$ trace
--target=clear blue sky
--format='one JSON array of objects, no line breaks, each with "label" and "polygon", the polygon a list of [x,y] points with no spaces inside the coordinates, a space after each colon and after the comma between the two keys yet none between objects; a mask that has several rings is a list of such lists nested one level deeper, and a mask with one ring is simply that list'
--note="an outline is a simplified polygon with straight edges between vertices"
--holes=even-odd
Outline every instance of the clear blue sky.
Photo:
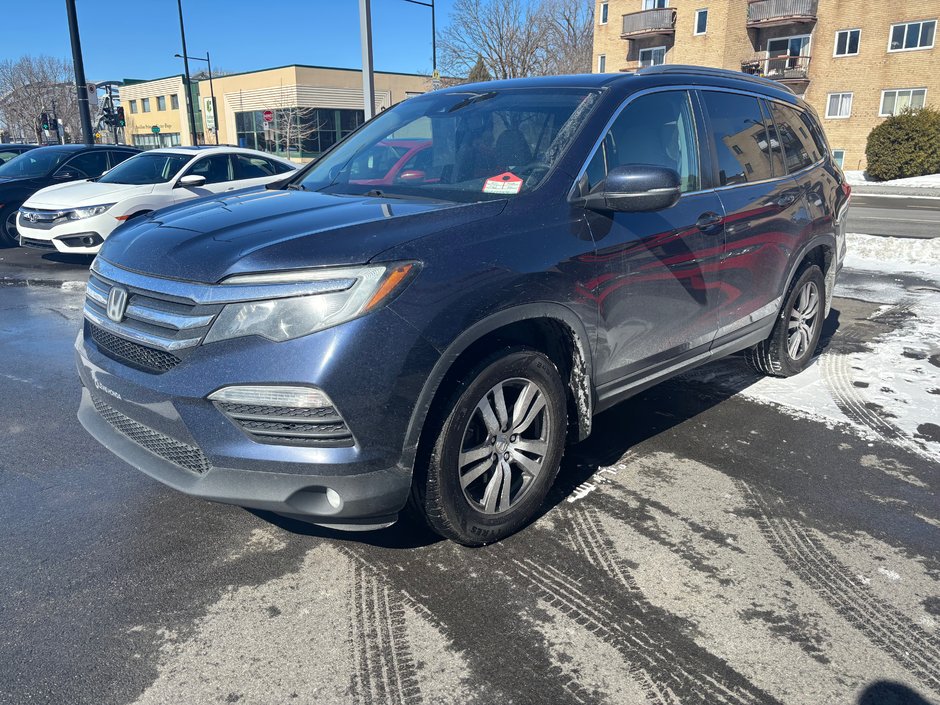
[{"label": "clear blue sky", "polygon": [[[213,66],[236,72],[295,63],[355,68],[361,68],[359,37],[358,0],[182,0],[189,55],[211,54]],[[87,80],[94,81],[134,78],[152,78],[182,73],[182,61],[172,56],[181,50],[176,0],[147,0],[132,3],[121,0],[76,0]],[[431,72],[431,32],[430,9],[400,0],[372,0],[374,69],[412,73]],[[0,49],[0,59],[15,59],[24,54],[47,54],[70,59],[71,53],[64,0],[47,0],[40,11],[34,3],[3,0],[2,23],[17,30],[5,32]],[[454,0],[436,0],[438,31],[447,21]],[[191,71],[196,72],[205,65],[191,61]]]}]

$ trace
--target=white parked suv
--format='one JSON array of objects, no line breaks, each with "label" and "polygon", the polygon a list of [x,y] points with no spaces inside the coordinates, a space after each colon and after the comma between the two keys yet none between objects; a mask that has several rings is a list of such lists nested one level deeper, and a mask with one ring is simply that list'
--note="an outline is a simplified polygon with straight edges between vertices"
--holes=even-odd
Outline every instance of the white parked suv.
[{"label": "white parked suv", "polygon": [[19,210],[17,229],[21,245],[79,254],[95,254],[113,230],[128,220],[189,199],[266,184],[283,178],[285,174],[297,168],[295,164],[272,155],[249,149],[213,146],[157,149],[141,153],[119,164],[98,178],[55,185],[40,190],[30,197]]}]

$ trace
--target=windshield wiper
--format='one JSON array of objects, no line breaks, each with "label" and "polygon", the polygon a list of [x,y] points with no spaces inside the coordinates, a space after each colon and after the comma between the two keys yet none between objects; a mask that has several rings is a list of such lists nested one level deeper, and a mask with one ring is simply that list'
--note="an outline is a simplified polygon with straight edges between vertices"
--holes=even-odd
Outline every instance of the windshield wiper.
[{"label": "windshield wiper", "polygon": [[306,187],[301,183],[291,183],[286,186],[286,190],[291,190],[306,191]]},{"label": "windshield wiper", "polygon": [[452,106],[447,112],[450,113],[457,111],[467,106],[477,102],[493,98],[497,95],[494,91],[484,93],[474,94]]},{"label": "windshield wiper", "polygon": [[374,197],[394,199],[407,199],[411,197],[396,194],[386,193],[379,189],[373,189],[358,195],[369,197]]}]

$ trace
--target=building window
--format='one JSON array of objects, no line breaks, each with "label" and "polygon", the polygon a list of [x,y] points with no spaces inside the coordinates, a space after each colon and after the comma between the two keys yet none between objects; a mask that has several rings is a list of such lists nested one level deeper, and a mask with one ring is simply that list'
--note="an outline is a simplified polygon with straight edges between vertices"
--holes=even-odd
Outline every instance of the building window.
[{"label": "building window", "polygon": [[600,24],[604,25],[608,23],[609,7],[609,3],[605,2],[600,5]]},{"label": "building window", "polygon": [[695,26],[694,35],[703,35],[706,33],[707,29],[708,9],[698,9],[695,14]]},{"label": "building window", "polygon": [[151,133],[143,134],[136,134],[132,135],[133,146],[143,149],[151,149],[164,147],[173,147],[180,146],[180,133],[161,133],[155,134]]},{"label": "building window", "polygon": [[141,98],[141,109],[143,113],[150,112],[150,98]]},{"label": "building window", "polygon": [[828,94],[826,118],[847,118],[851,116],[853,93],[847,92],[845,93],[832,93]]},{"label": "building window", "polygon": [[845,151],[842,149],[834,149],[832,153],[833,155],[833,159],[837,165],[841,168],[844,166],[844,161]]},{"label": "building window", "polygon": [[641,49],[639,53],[639,64],[641,68],[646,67],[660,65],[665,63],[665,57],[666,47],[664,46],[645,49]]},{"label": "building window", "polygon": [[136,114],[138,112],[137,107],[137,101],[135,100],[131,100],[129,101],[130,111],[132,114]]},{"label": "building window", "polygon": [[177,94],[171,94],[170,98],[171,100],[171,109],[178,110],[179,108],[179,100]]},{"label": "building window", "polygon": [[836,38],[834,56],[850,56],[859,54],[860,29],[854,29],[850,30],[843,30],[836,33]]},{"label": "building window", "polygon": [[890,52],[933,48],[937,20],[930,20],[892,25],[890,34],[888,50]]},{"label": "building window", "polygon": [[643,0],[643,8],[644,10],[664,8],[668,6],[668,0]]},{"label": "building window", "polygon": [[908,108],[913,109],[923,108],[925,104],[926,92],[926,88],[920,89],[910,89],[888,90],[882,92],[881,105],[879,116],[884,117],[896,115]]},{"label": "building window", "polygon": [[264,122],[262,110],[235,113],[236,136],[238,146],[291,156],[316,157],[365,122],[363,110],[312,108],[300,108],[274,109],[273,121]]},{"label": "building window", "polygon": [[156,100],[157,100],[157,111],[166,111],[166,100],[165,96],[158,96]]},{"label": "building window", "polygon": [[598,73],[605,73],[606,69],[606,55],[600,55],[598,58]]}]

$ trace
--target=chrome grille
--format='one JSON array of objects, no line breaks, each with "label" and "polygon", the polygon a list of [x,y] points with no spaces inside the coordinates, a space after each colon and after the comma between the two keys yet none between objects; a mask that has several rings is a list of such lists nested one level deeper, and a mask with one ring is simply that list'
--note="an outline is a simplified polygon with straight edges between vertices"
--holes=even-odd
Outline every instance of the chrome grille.
[{"label": "chrome grille", "polygon": [[61,220],[67,219],[67,213],[70,211],[28,208],[22,207],[19,210],[20,218],[24,226],[37,229],[51,229]]},{"label": "chrome grille", "polygon": [[90,394],[97,413],[115,429],[132,441],[165,460],[194,473],[203,474],[211,468],[208,459],[198,448],[173,439],[130,418],[110,406],[95,395]]},{"label": "chrome grille", "polygon": [[349,446],[353,444],[353,438],[348,427],[333,407],[309,408],[279,407],[224,403],[220,402],[215,405],[256,442],[324,447]]},{"label": "chrome grille", "polygon": [[114,335],[86,320],[85,325],[85,335],[93,340],[102,353],[118,361],[151,373],[160,373],[168,371],[177,365],[181,361],[179,357],[169,353],[144,346]]},{"label": "chrome grille", "polygon": [[[223,307],[219,304],[203,304],[177,296],[130,286],[107,279],[94,271],[88,279],[83,315],[91,325],[92,338],[102,352],[122,362],[138,366],[153,372],[165,372],[180,362],[187,350],[201,344],[215,316]],[[116,285],[128,290],[127,309],[119,323],[107,317],[108,295]]]}]

